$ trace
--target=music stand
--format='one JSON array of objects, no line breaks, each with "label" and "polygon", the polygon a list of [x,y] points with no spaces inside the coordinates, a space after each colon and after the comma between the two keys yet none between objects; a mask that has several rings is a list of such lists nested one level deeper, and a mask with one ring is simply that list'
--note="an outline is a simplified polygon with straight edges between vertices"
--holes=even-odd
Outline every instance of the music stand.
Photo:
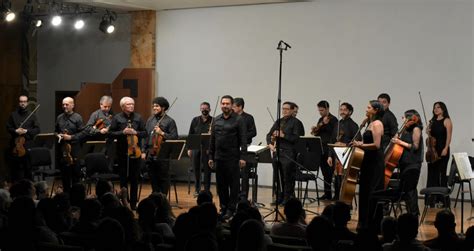
[{"label": "music stand", "polygon": [[453,153],[452,164],[456,166],[457,172],[460,180],[461,192],[461,234],[464,234],[464,192],[465,194],[464,188],[464,184],[465,180],[470,182],[473,178],[474,180],[474,174],[472,170],[471,164],[469,160],[468,154],[464,152],[460,153]]},{"label": "music stand", "polygon": [[[171,169],[171,160],[180,160],[185,148],[186,144],[186,140],[166,140],[166,141],[162,143],[161,148],[159,153],[156,157],[156,159],[160,160],[168,160],[170,167],[170,171]],[[176,185],[174,185],[175,191],[175,195],[176,205],[170,205],[181,209],[182,209],[179,205],[178,198],[176,190]],[[168,177],[168,181],[170,186],[168,191],[169,201],[171,201],[171,194],[170,190],[171,186],[171,174],[169,173]]]},{"label": "music stand", "polygon": [[265,208],[265,204],[261,203],[259,203],[257,199],[258,193],[258,185],[255,184],[258,183],[258,163],[272,163],[272,160],[269,148],[268,146],[253,145],[249,145],[247,149],[247,164],[251,163],[255,170],[255,176],[252,182],[252,204],[253,204],[257,207],[261,208]]},{"label": "music stand", "polygon": [[[200,169],[204,168],[209,164],[207,163],[203,163],[202,160],[202,155],[207,153],[206,152],[205,150],[209,148],[210,134],[208,133],[205,133],[201,134],[189,134],[186,140],[186,145],[187,149],[192,150],[199,150],[201,155],[200,158]],[[188,186],[188,194],[190,194],[190,186]],[[200,175],[201,183],[202,185],[202,175]],[[191,159],[191,165],[192,163],[193,159],[192,161]]]}]

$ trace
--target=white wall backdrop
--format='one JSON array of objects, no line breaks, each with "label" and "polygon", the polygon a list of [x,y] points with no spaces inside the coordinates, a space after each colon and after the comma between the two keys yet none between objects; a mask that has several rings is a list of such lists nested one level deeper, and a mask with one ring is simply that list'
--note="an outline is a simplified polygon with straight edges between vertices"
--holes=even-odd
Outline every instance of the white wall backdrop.
[{"label": "white wall backdrop", "polygon": [[[255,116],[258,133],[253,143],[263,142],[272,122],[266,110],[268,106],[275,114],[278,78],[279,55],[276,47],[279,40],[284,40],[293,47],[284,54],[282,100],[292,100],[300,106],[299,118],[303,121],[307,132],[320,116],[316,112],[316,103],[323,98],[331,103],[331,110],[335,115],[338,100],[350,102],[355,106],[354,121],[362,121],[368,101],[376,98],[379,93],[386,92],[392,96],[392,109],[399,120],[405,110],[413,108],[421,112],[418,90],[422,92],[429,120],[433,102],[440,100],[447,104],[454,126],[452,152],[465,151],[473,155],[472,139],[474,134],[473,87],[473,2],[468,0],[320,0],[312,2],[167,11],[157,12],[157,58],[158,94],[172,99],[177,96],[178,100],[170,113],[177,121],[179,133],[186,134],[192,117],[198,115],[200,102],[208,100],[213,108],[217,96],[227,94],[244,97],[247,111]],[[271,184],[271,168],[260,167],[260,184],[267,185]],[[424,165],[419,186],[424,187],[426,183],[426,168]]]},{"label": "white wall backdrop", "polygon": [[[38,97],[41,107],[38,111],[42,132],[53,132],[55,119],[54,109],[55,91],[70,91],[79,90],[82,82],[98,82],[111,83],[124,67],[128,67],[130,60],[130,16],[126,14],[121,14],[115,23],[116,29],[113,34],[107,35],[101,32],[98,28],[102,16],[92,16],[84,17],[86,24],[82,30],[76,31],[73,27],[73,19],[63,18],[63,24],[58,27],[51,27],[49,21],[38,32]],[[82,119],[87,121],[88,117]]]}]

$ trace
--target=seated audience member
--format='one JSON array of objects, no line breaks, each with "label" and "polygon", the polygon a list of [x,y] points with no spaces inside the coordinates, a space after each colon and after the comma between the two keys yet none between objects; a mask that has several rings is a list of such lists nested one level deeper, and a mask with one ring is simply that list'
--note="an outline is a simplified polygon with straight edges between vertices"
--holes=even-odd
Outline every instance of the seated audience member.
[{"label": "seated audience member", "polygon": [[465,234],[465,238],[463,244],[463,251],[470,251],[474,250],[474,226],[470,226],[467,230]]},{"label": "seated audience member", "polygon": [[98,180],[98,182],[96,184],[96,196],[99,200],[105,193],[112,192],[113,194],[113,186],[111,182],[106,180]]},{"label": "seated audience member", "polygon": [[100,202],[96,199],[86,199],[82,204],[80,210],[80,216],[79,221],[70,231],[80,234],[92,235],[95,234],[100,220],[102,207]]},{"label": "seated audience member", "polygon": [[381,236],[382,234],[381,243],[382,245],[387,243],[391,243],[398,238],[397,235],[397,219],[394,219],[396,218],[389,216],[387,216],[382,219],[381,224]]},{"label": "seated audience member", "polygon": [[264,229],[261,223],[254,219],[251,219],[244,221],[240,228],[237,235],[236,250],[239,251],[262,251],[266,250],[266,242],[264,236]]},{"label": "seated audience member", "polygon": [[287,202],[284,207],[284,213],[286,217],[286,222],[274,224],[272,228],[270,233],[271,235],[292,237],[301,238],[305,238],[306,234],[305,213],[301,203],[298,199],[294,198],[290,198]]},{"label": "seated audience member", "polygon": [[100,221],[97,227],[97,231],[96,246],[95,251],[124,251],[126,250],[124,229],[118,221],[112,218],[106,217]]},{"label": "seated audience member", "polygon": [[173,227],[175,221],[175,217],[171,209],[171,206],[167,198],[164,194],[156,192],[157,193],[152,193],[148,198],[152,199],[156,207],[155,218],[155,223],[165,223],[169,225],[170,229]]},{"label": "seated audience member", "polygon": [[455,231],[455,226],[456,226],[454,214],[448,210],[442,210],[437,213],[434,224],[438,232],[438,236],[432,239],[425,241],[424,244],[427,247],[438,250],[443,251],[454,250],[452,251],[462,250],[462,242]]},{"label": "seated audience member", "polygon": [[86,186],[85,188],[84,184],[79,183],[76,183],[74,184],[73,184],[69,193],[70,193],[70,202],[72,207],[76,207],[80,209],[81,205],[86,198]]},{"label": "seated audience member", "polygon": [[348,229],[347,225],[351,218],[350,207],[350,206],[345,203],[341,201],[336,201],[333,208],[333,219],[335,230],[335,240],[336,242],[340,240],[348,240],[355,241],[356,237],[356,234]]},{"label": "seated audience member", "polygon": [[36,200],[39,201],[42,199],[47,198],[49,197],[48,192],[49,188],[46,182],[47,181],[39,181],[34,184],[36,195]]},{"label": "seated audience member", "polygon": [[36,195],[34,184],[30,180],[26,179],[22,179],[12,185],[9,190],[10,194],[10,196],[13,200],[17,197],[25,196],[34,199]]},{"label": "seated audience member", "polygon": [[429,251],[430,249],[423,245],[423,243],[416,239],[418,232],[418,217],[410,213],[406,213],[399,216],[397,223],[397,231],[399,239],[394,241],[393,243],[384,245],[383,250],[386,251],[404,251],[408,250],[415,251]]},{"label": "seated audience member", "polygon": [[308,243],[313,251],[330,251],[334,250],[334,227],[330,220],[329,220],[324,216],[315,216],[306,228],[306,238]]},{"label": "seated audience member", "polygon": [[209,191],[203,190],[201,191],[200,191],[197,197],[197,205],[200,205],[206,202],[211,202],[212,204],[213,197],[212,193]]}]

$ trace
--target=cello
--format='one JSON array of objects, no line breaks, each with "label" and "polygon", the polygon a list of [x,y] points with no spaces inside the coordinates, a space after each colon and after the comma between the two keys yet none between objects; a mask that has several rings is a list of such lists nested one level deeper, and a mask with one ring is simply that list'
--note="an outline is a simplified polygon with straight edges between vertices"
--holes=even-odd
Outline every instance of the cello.
[{"label": "cello", "polygon": [[343,155],[350,154],[350,157],[348,158],[347,169],[344,174],[341,184],[341,188],[339,198],[340,200],[349,205],[351,205],[354,198],[359,172],[364,158],[365,152],[360,148],[352,145],[360,131],[365,127],[368,121],[367,117],[361,124],[357,132],[349,144],[353,146],[348,148],[344,151]]},{"label": "cello", "polygon": [[[16,156],[21,157],[25,156],[26,152],[24,145],[26,141],[26,139],[24,135],[20,135],[15,138],[15,145],[12,151],[13,155]],[[38,109],[40,106],[40,104],[38,104],[36,108],[25,118],[19,126],[18,128],[22,128],[23,126],[31,117]]]},{"label": "cello", "polygon": [[[398,163],[404,151],[404,147],[400,145],[390,142],[384,154],[384,161],[385,165],[384,176],[384,189],[386,189],[394,170],[398,165]],[[412,115],[411,117],[406,118],[400,129],[398,130],[397,135],[400,135],[404,133],[406,129],[415,124],[419,122],[420,118],[416,115]]]},{"label": "cello", "polygon": [[421,92],[419,92],[420,101],[422,105],[423,113],[425,121],[425,122],[428,126],[428,136],[426,140],[426,144],[427,150],[425,154],[425,158],[428,164],[429,163],[433,163],[440,159],[440,158],[437,151],[435,147],[436,145],[436,138],[433,137],[430,132],[431,131],[432,119],[428,124],[426,117],[424,106],[421,95]]},{"label": "cello", "polygon": [[[150,151],[150,155],[154,156],[158,155],[161,149],[161,146],[164,141],[165,140],[163,135],[159,134],[156,133],[154,129],[151,134],[152,140],[152,147]],[[167,114],[167,113],[171,108],[173,106],[177,99],[177,97],[176,97],[169,108],[165,111],[164,111],[163,115],[160,119],[156,124],[155,127],[160,125],[161,121],[164,119]]]}]

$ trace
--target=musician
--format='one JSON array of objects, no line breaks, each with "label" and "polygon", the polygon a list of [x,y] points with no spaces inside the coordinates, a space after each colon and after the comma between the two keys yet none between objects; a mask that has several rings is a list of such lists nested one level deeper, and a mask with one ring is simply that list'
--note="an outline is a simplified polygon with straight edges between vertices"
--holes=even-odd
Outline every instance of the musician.
[{"label": "musician", "polygon": [[[103,135],[107,135],[108,131],[112,118],[113,114],[111,110],[113,99],[109,96],[102,96],[99,103],[100,108],[92,113],[86,125],[86,127],[90,136]],[[99,122],[102,128],[97,128]]]},{"label": "musician", "polygon": [[[31,167],[28,162],[28,155],[27,150],[34,146],[33,138],[40,132],[39,123],[35,114],[32,114],[27,120],[27,118],[31,113],[27,111],[28,99],[27,95],[21,95],[18,100],[19,102],[18,108],[10,114],[6,124],[6,128],[11,137],[10,145],[9,149],[10,153],[6,155],[10,168],[11,182],[13,183],[24,178],[33,180]],[[25,142],[22,146],[19,142],[19,147],[22,147],[26,151],[24,156],[18,156],[22,154],[15,150],[19,137],[24,137]],[[23,123],[23,126],[19,126]]]},{"label": "musician", "polygon": [[[352,120],[351,116],[353,113],[353,106],[346,102],[345,102],[340,105],[339,110],[340,119],[338,124],[337,124],[332,136],[331,141],[337,145],[346,146],[350,143],[358,131],[358,125]],[[335,201],[339,199],[339,196],[342,178],[342,173],[338,172],[340,173],[335,173],[334,182],[335,193],[334,197]],[[329,156],[327,159],[327,164],[331,167],[336,168],[336,155],[334,149],[329,149]],[[358,136],[360,137],[360,133]]]},{"label": "musician", "polygon": [[[170,106],[168,100],[163,97],[157,97],[153,99],[153,114],[147,121],[145,126],[147,135],[142,153],[142,159],[146,158],[149,164],[149,169],[151,177],[152,192],[160,192],[166,195],[169,189],[169,167],[170,169],[169,157],[171,153],[171,148],[161,148],[158,138],[162,137],[162,143],[168,140],[174,140],[178,139],[178,133],[176,124],[173,118],[170,117],[166,112]],[[159,152],[156,152],[157,147],[160,149]]]},{"label": "musician", "polygon": [[[296,167],[293,161],[295,160],[296,155],[295,146],[302,132],[299,127],[300,123],[297,118],[293,117],[295,107],[293,102],[287,102],[289,101],[283,103],[282,108],[282,113],[283,117],[274,123],[266,137],[266,139],[268,146],[272,152],[276,153],[276,147],[275,143],[278,142],[280,150],[279,155],[279,162],[278,164],[277,154],[273,154],[274,182],[280,182],[278,176],[281,177],[282,184],[281,185],[281,191],[277,191],[277,200],[285,204],[290,198],[294,197]],[[280,125],[280,131],[277,130]],[[279,136],[279,140],[275,138]]]},{"label": "musician", "polygon": [[[410,119],[414,122],[413,116],[417,117],[417,122],[410,126],[406,128],[402,135],[396,135],[391,141],[395,144],[401,145],[404,149],[402,156],[400,158],[398,167],[401,174],[405,170],[409,168],[415,168],[421,171],[421,167],[423,160],[423,146],[422,131],[423,127],[419,113],[415,110],[407,110],[404,114],[404,119]],[[419,217],[418,196],[416,185],[414,189],[405,193],[407,207],[408,213],[414,214]],[[418,177],[413,177],[417,185],[419,177],[419,171],[418,173]]]},{"label": "musician", "polygon": [[56,150],[59,149],[59,165],[61,172],[64,192],[69,192],[71,186],[79,181],[80,175],[80,166],[77,160],[81,147],[81,142],[84,138],[85,135],[83,131],[83,120],[80,114],[74,112],[75,103],[73,98],[69,97],[65,97],[62,102],[63,112],[56,118],[55,131],[59,138]]},{"label": "musician", "polygon": [[389,106],[390,106],[391,98],[388,93],[383,93],[378,96],[378,100],[383,106],[385,111],[384,116],[382,120],[384,127],[384,134],[382,138],[382,149],[386,149],[389,144],[391,139],[394,137],[398,130],[398,125],[397,120],[394,114],[390,111]]},{"label": "musician", "polygon": [[[252,140],[257,134],[257,132],[254,119],[252,115],[244,111],[245,102],[243,98],[238,97],[234,98],[234,102],[232,108],[234,113],[238,114],[243,120],[246,128],[247,141],[247,145],[251,144]],[[249,163],[247,162],[245,167],[241,168],[241,190],[240,194],[241,200],[248,200],[249,184],[250,168],[254,168],[255,163]]]},{"label": "musician", "polygon": [[215,118],[211,128],[211,132],[209,154],[209,166],[216,170],[216,174],[217,190],[219,198],[222,218],[227,219],[231,217],[235,211],[238,198],[240,169],[246,166],[247,140],[246,129],[243,119],[232,111],[233,99],[231,95],[226,95],[221,98],[221,107],[222,113]]},{"label": "musician", "polygon": [[321,170],[323,174],[324,180],[324,195],[317,199],[324,200],[331,200],[332,198],[331,185],[334,171],[332,167],[328,165],[327,161],[328,157],[329,149],[327,144],[330,143],[333,132],[337,126],[337,118],[329,112],[330,107],[328,102],[322,99],[317,105],[319,113],[321,117],[318,121],[317,126],[313,126],[311,130],[313,135],[321,137],[322,147],[323,145],[321,160]]},{"label": "musician", "polygon": [[[140,114],[134,112],[135,104],[134,100],[129,97],[123,97],[120,101],[121,112],[115,115],[112,119],[109,129],[109,134],[117,140],[116,147],[116,160],[118,161],[119,167],[120,183],[121,187],[128,187],[128,181],[130,181],[130,187],[129,191],[130,205],[132,209],[136,209],[138,186],[138,180],[141,162],[140,156],[136,157],[136,151],[133,144],[129,145],[129,142],[135,134],[138,138],[137,142],[130,142],[137,144],[139,150],[141,139],[146,137],[145,125]],[[130,156],[128,154],[129,147],[131,151],[135,153]]]},{"label": "musician", "polygon": [[[299,130],[298,136],[299,135],[304,136],[305,132],[304,126],[302,122],[298,119],[297,119]],[[296,118],[298,113],[299,107],[296,103],[293,103],[294,107],[295,107],[293,111],[292,116],[294,116]]]},{"label": "musician", "polygon": [[[366,130],[362,136],[362,141],[354,141],[353,145],[364,150],[364,158],[362,162],[359,177],[359,217],[358,228],[365,229],[369,227],[370,216],[372,216],[375,209],[375,204],[369,203],[372,192],[378,190],[383,189],[384,167],[384,154],[381,143],[382,137],[384,130],[382,120],[384,113],[383,105],[378,100],[371,100],[366,110],[366,115],[369,123]],[[370,226],[378,229],[381,226]]]},{"label": "musician", "polygon": [[[211,177],[211,171],[208,164],[209,157],[208,156],[208,148],[205,143],[206,142],[201,142],[201,148],[205,150],[201,151],[201,149],[193,150],[188,150],[187,153],[191,160],[195,176],[195,191],[194,195],[196,198],[201,189],[201,165],[204,173],[204,191],[210,191]],[[202,134],[209,133],[211,126],[212,118],[209,114],[211,110],[209,102],[202,102],[200,105],[201,116],[197,116],[192,119],[188,135],[195,134],[199,135]]]},{"label": "musician", "polygon": [[[430,135],[436,139],[435,147],[436,152],[440,159],[432,163],[428,163],[428,170],[427,187],[447,187],[447,178],[446,174],[450,152],[450,146],[452,135],[453,125],[449,115],[447,107],[444,102],[439,101],[434,103],[432,112],[433,116],[430,122],[430,126],[428,127],[427,134]],[[438,199],[437,203],[444,200]]]}]

